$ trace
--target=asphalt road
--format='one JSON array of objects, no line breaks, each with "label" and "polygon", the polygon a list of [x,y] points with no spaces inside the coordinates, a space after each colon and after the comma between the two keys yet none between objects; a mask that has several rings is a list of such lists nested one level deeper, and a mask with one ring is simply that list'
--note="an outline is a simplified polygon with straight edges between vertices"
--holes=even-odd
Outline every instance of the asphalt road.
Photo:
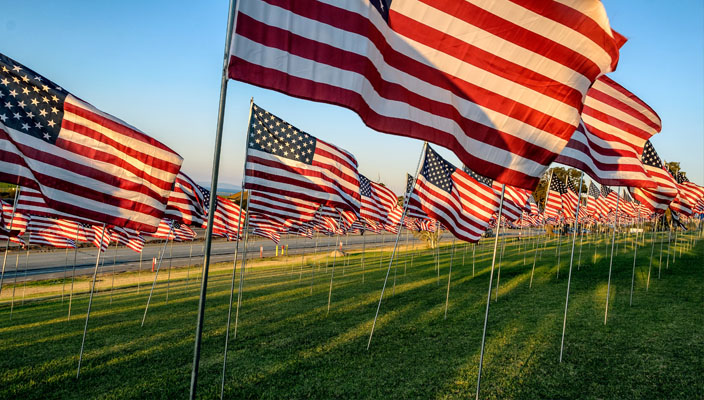
[{"label": "asphalt road", "polygon": [[[96,247],[83,247],[76,250],[40,250],[32,249],[28,252],[20,249],[9,249],[5,265],[4,284],[14,282],[16,276],[18,282],[37,280],[62,278],[65,273],[71,275],[75,256],[75,275],[91,275],[94,269],[97,253]],[[153,257],[157,260],[161,251],[165,250],[162,267],[170,266],[176,267],[203,263],[204,240],[199,240],[192,242],[169,242],[165,248],[163,240],[148,241],[141,255],[141,270],[151,270]],[[101,257],[101,264],[98,273],[112,272],[114,264],[116,272],[140,270],[140,254],[122,246],[116,247],[112,245]],[[298,236],[283,236],[279,245],[288,245],[289,255],[310,254],[317,250],[319,254],[332,251],[338,238],[322,236],[311,239]],[[369,250],[381,247],[390,247],[396,238],[395,234],[387,233],[379,235],[367,233],[366,235],[351,235],[342,237],[342,250],[360,250],[364,247]],[[267,239],[249,236],[247,259],[260,258],[260,249],[264,257],[273,257],[276,252],[276,244]],[[236,243],[218,238],[212,242],[211,263],[233,261]],[[401,244],[419,244],[423,241],[404,231],[401,237]],[[442,242],[452,241],[452,235],[445,233]],[[512,236],[518,233],[509,231],[505,235]]]}]

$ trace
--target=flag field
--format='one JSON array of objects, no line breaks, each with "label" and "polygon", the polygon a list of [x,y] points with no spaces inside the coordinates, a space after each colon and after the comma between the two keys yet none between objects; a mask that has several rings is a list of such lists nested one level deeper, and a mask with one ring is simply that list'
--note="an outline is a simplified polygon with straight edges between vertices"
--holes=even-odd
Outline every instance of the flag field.
[{"label": "flag field", "polygon": [[[476,248],[475,276],[472,272],[472,245],[456,244],[454,258],[449,240],[439,249],[439,279],[434,249],[401,250],[385,293],[370,350],[365,349],[391,251],[388,247],[380,267],[378,250],[366,252],[364,272],[359,251],[336,259],[330,313],[326,314],[333,257],[296,255],[247,262],[237,336],[230,335],[224,398],[420,398],[464,399],[474,395],[493,243],[493,239],[483,239]],[[704,393],[704,244],[688,245],[697,232],[683,233],[667,254],[667,231],[658,234],[647,293],[646,288],[651,251],[651,232],[638,247],[633,305],[629,306],[633,257],[633,236],[619,237],[613,263],[608,324],[603,324],[611,235],[585,236],[578,270],[575,250],[563,362],[558,363],[571,240],[563,238],[558,252],[556,238],[537,242],[532,237],[519,247],[514,237],[507,240],[501,261],[498,301],[492,292],[482,383],[482,398],[498,399],[573,398],[701,398]],[[173,269],[166,303],[166,259],[143,327],[139,328],[153,275],[146,268],[139,293],[134,272],[118,273],[111,303],[109,274],[102,276],[93,302],[80,379],[76,379],[76,367],[88,300],[84,292],[74,297],[71,321],[67,321],[68,298],[61,302],[61,280],[29,282],[26,288],[55,286],[55,297],[19,302],[22,285],[18,283],[14,307],[10,316],[12,286],[6,286],[0,299],[0,398],[42,399],[125,398],[183,398],[188,395],[193,343],[193,325],[197,316],[199,267]],[[204,326],[198,396],[209,399],[219,398],[225,333],[232,262],[211,266]],[[453,261],[447,318],[443,319],[451,257]],[[659,246],[661,237],[665,243],[660,265]],[[87,277],[77,281],[83,292]],[[530,289],[533,259],[537,261]]]}]

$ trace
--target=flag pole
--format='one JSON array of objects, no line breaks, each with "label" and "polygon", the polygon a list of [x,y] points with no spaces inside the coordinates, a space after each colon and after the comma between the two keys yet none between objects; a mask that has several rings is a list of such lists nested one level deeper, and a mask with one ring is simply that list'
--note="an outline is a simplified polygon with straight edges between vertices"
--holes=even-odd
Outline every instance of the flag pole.
[{"label": "flag pole", "polygon": [[[167,289],[165,301],[165,304],[168,305],[169,294],[170,290],[170,275],[172,267],[173,253],[173,245],[175,238],[175,234],[174,232],[173,237],[169,237],[170,245],[170,253],[168,270],[167,277]],[[177,222],[172,221],[172,224],[175,224]],[[175,229],[171,228],[172,232]]]},{"label": "flag pole", "polygon": [[[394,246],[385,277],[379,301],[368,341],[367,350],[369,350],[380,308],[386,286],[398,243],[401,233],[400,226],[399,228]],[[407,214],[407,211],[414,188],[424,159],[427,151],[428,143],[424,142],[422,150],[420,155],[413,182],[415,182],[411,188],[405,203],[400,223],[401,226]]]},{"label": "flag pole", "polygon": [[452,267],[455,250],[455,239],[453,236],[453,240],[451,250],[451,256],[449,269],[448,276],[448,283],[447,288],[446,299],[445,310],[444,319],[446,319],[447,315],[448,306],[450,289],[451,277]]},{"label": "flag pole", "polygon": [[79,354],[79,358],[76,378],[79,378],[81,366],[84,347],[87,330],[95,286],[98,269],[100,262],[100,258],[102,251],[102,247],[105,235],[106,227],[104,222],[101,232],[101,238],[95,265],[90,294],[88,306],[82,339],[81,346]]},{"label": "flag pole", "polygon": [[72,270],[72,275],[71,288],[70,292],[69,299],[68,313],[67,322],[70,321],[71,312],[72,300],[74,289],[75,275],[75,271],[77,259],[78,240],[79,234],[79,225],[77,222],[76,235],[76,240],[74,250],[74,260]]},{"label": "flag pole", "polygon": [[[235,323],[233,335],[233,339],[236,339],[238,326],[239,314],[240,306],[242,301],[243,295],[243,283],[245,275],[246,269],[246,260],[248,247],[249,229],[249,212],[248,208],[250,199],[251,191],[249,191],[246,207],[248,212],[245,215],[244,227],[242,231],[244,236],[243,250],[242,261],[240,269],[240,275],[238,291],[238,296],[235,317]],[[239,232],[239,225],[238,230]]]},{"label": "flag pole", "polygon": [[615,241],[616,232],[618,224],[618,209],[620,197],[617,191],[617,198],[615,215],[614,222],[614,230],[612,236],[612,245],[608,278],[606,302],[605,309],[604,326],[607,322],[609,299],[610,295],[610,285],[612,270]]},{"label": "flag pole", "polygon": [[497,228],[495,238],[489,282],[488,289],[487,300],[481,345],[479,365],[478,368],[478,376],[475,399],[479,400],[481,380],[481,376],[484,356],[485,342],[491,297],[492,286],[493,282],[493,277],[496,259],[496,254],[498,245],[498,241],[501,223],[501,219],[506,185],[503,183],[502,188],[499,210],[497,220]]},{"label": "flag pole", "polygon": [[638,232],[636,229],[636,239],[634,242],[634,257],[633,261],[632,278],[631,289],[630,293],[629,306],[632,306],[632,303],[634,287],[635,275],[636,263],[638,244]]},{"label": "flag pole", "polygon": [[204,318],[208,276],[212,239],[212,231],[215,209],[217,205],[217,188],[222,140],[228,77],[229,53],[235,22],[235,16],[237,11],[235,0],[229,0],[228,17],[221,76],[221,82],[213,161],[211,181],[211,195],[209,205],[208,223],[205,235],[204,254],[204,260],[202,270],[202,277],[194,345],[194,354],[192,367],[189,399],[195,400],[199,368],[202,333]]},{"label": "flag pole", "polygon": [[10,240],[10,235],[12,228],[17,204],[19,195],[21,190],[21,186],[17,186],[17,190],[16,190],[13,204],[12,215],[9,224],[8,233],[8,237],[4,254],[3,261],[2,269],[0,273],[0,295],[2,292],[2,287],[4,279],[6,263],[7,259],[7,254],[9,250]]},{"label": "flag pole", "polygon": [[569,294],[571,282],[571,278],[574,254],[576,239],[577,230],[579,229],[579,222],[578,217],[581,204],[581,191],[584,173],[583,171],[580,176],[579,186],[578,193],[578,202],[576,208],[574,228],[573,233],[573,237],[568,276],[567,289],[566,293],[565,310],[563,320],[562,335],[560,353],[559,362],[561,363],[563,354],[564,346],[564,341],[566,326],[567,314],[569,298]]},{"label": "flag pole", "polygon": [[[339,244],[341,239],[340,235],[336,235],[336,240],[335,247],[333,252],[334,256],[333,257],[333,261],[331,273],[331,277],[329,289],[329,292],[326,315],[329,314],[331,300],[331,296],[333,284],[334,273],[336,261],[336,256],[339,249]],[[338,210],[339,218],[338,226],[342,226],[342,216]]]},{"label": "flag pole", "polygon": [[164,241],[164,245],[161,252],[160,251],[159,260],[150,292],[141,324],[141,327],[143,327],[146,317],[149,306],[157,279],[160,268],[168,241],[173,231],[173,226],[172,224],[165,240]]},{"label": "flag pole", "polygon": [[[222,399],[224,394],[224,390],[227,356],[227,352],[229,340],[229,335],[231,319],[231,315],[234,293],[237,261],[239,246],[239,231],[237,240],[234,257],[232,278],[230,292],[228,313],[226,327],[226,331],[225,344],[223,356],[223,364],[220,399]],[[242,188],[239,205],[240,212],[239,212],[237,228],[238,232],[242,221],[243,205],[243,200],[245,192],[244,187],[244,171],[243,173]],[[245,145],[245,161],[246,159],[246,150],[249,146]],[[252,103],[250,100],[250,120],[251,118],[251,107]],[[248,134],[246,138],[250,138]],[[241,275],[240,281],[243,277]],[[239,291],[238,293],[238,300],[239,298]],[[249,201],[249,195],[248,197],[248,203]],[[242,267],[241,269],[241,273],[242,275]]]},{"label": "flag pole", "polygon": [[112,266],[112,279],[110,295],[110,304],[112,304],[113,298],[114,283],[115,277],[115,268],[117,253],[117,249],[119,242],[117,239],[115,243],[114,254],[114,258]]}]

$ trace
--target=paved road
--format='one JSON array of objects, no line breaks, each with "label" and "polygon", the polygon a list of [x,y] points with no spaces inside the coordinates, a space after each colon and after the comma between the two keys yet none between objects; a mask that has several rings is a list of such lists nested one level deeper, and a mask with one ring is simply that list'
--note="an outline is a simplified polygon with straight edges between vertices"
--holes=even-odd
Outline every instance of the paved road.
[{"label": "paved road", "polygon": [[[7,255],[4,278],[4,284],[10,284],[17,275],[17,281],[31,280],[54,279],[63,277],[65,272],[71,274],[75,255],[76,265],[76,275],[89,275],[93,273],[97,251],[96,247],[84,247],[77,250],[30,250],[28,256],[26,251],[11,249]],[[164,259],[162,265],[176,267],[202,263],[204,240],[193,242],[171,242],[166,246]],[[114,262],[116,272],[127,271],[137,271],[140,267],[140,254],[122,246],[113,246],[101,256],[101,266],[98,273],[111,272]],[[316,239],[310,239],[297,236],[283,236],[280,244],[289,246],[289,255],[310,254],[316,250],[316,241],[318,253],[332,251],[338,238],[321,236]],[[342,238],[342,249],[357,250],[391,246],[396,238],[395,234],[388,233],[384,234],[350,235]],[[260,248],[265,258],[275,256],[275,244],[267,239],[252,237],[248,243],[248,259],[260,257]],[[235,242],[229,242],[222,239],[217,239],[212,243],[211,262],[233,261]],[[151,269],[152,259],[157,258],[164,247],[163,241],[151,241],[146,244],[142,253],[142,269]],[[422,242],[411,234],[407,235],[404,230],[401,239],[401,244],[418,244]],[[452,235],[444,234],[442,242],[452,241]],[[512,236],[518,233],[509,231],[505,235]]]}]

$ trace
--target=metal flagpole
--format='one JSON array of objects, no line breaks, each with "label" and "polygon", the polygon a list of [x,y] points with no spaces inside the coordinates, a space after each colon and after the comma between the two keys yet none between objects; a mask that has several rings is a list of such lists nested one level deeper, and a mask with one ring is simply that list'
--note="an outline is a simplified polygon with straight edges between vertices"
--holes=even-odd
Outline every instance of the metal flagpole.
[{"label": "metal flagpole", "polygon": [[634,242],[634,257],[633,261],[632,280],[631,289],[630,293],[629,306],[632,306],[632,300],[634,288],[635,273],[636,263],[638,244],[638,239],[637,235],[638,233],[636,230],[636,239]]},{"label": "metal flagpole", "polygon": [[27,281],[28,261],[28,257],[30,252],[29,248],[31,240],[31,234],[30,232],[29,237],[25,261],[24,276],[23,285],[22,298],[21,305],[23,305],[25,300],[26,287]]},{"label": "metal flagpole", "polygon": [[[168,306],[168,301],[170,289],[170,275],[172,267],[173,253],[173,245],[175,238],[175,233],[174,236],[169,238],[171,244],[170,245],[170,251],[169,264],[167,276],[167,290],[166,295],[165,302]],[[173,225],[176,222],[172,222]],[[173,227],[172,230],[173,232]]]},{"label": "metal flagpole", "polygon": [[[222,399],[224,394],[224,390],[227,356],[227,352],[229,340],[229,333],[230,329],[231,315],[234,293],[237,261],[239,246],[239,237],[237,237],[233,266],[233,271],[232,275],[230,292],[228,313],[226,327],[226,331],[225,344],[223,356],[223,363],[220,399]],[[243,209],[242,208],[245,191],[242,189],[240,196],[239,209],[240,209],[238,219],[237,229],[239,230],[242,220]],[[243,175],[242,188],[244,188],[244,173]],[[250,117],[248,121],[251,119],[251,101],[250,104]],[[245,146],[245,152],[248,147],[249,146]],[[248,134],[246,138],[250,138]],[[248,203],[249,201],[249,195],[248,197]]]},{"label": "metal flagpole", "polygon": [[[217,187],[222,139],[228,77],[229,53],[235,20],[236,11],[235,0],[230,0],[228,12],[228,18],[221,76],[221,82],[214,150],[211,184],[211,194],[209,204],[209,210],[215,210],[217,202]],[[205,305],[212,239],[212,230],[214,218],[214,212],[209,212],[208,217],[208,223],[205,234],[204,259],[202,270],[202,277],[194,345],[194,351],[189,396],[191,400],[195,400],[198,376]]]},{"label": "metal flagpole", "polygon": [[475,260],[476,245],[478,244],[474,243],[473,245],[472,258],[472,275],[474,278],[475,274],[475,264],[476,258]]},{"label": "metal flagpole", "polygon": [[16,262],[14,272],[14,277],[12,295],[11,304],[10,315],[10,319],[12,319],[12,315],[14,307],[15,292],[16,288],[18,271],[19,259],[20,253],[19,250],[16,254]]},{"label": "metal flagpole", "polygon": [[[401,232],[400,226],[399,228],[394,247],[391,256],[380,295],[379,301],[368,341],[367,350],[369,350],[380,308],[386,286],[395,254]],[[408,207],[418,176],[419,172],[426,154],[428,143],[424,142],[423,146],[414,177],[414,183],[409,192],[405,201],[404,208],[400,223],[401,226],[407,214]]]},{"label": "metal flagpole", "polygon": [[[249,212],[246,212],[245,219],[245,224],[243,230],[244,237],[242,261],[240,269],[240,274],[238,292],[238,296],[235,317],[235,323],[233,335],[233,339],[236,339],[238,326],[239,316],[239,312],[243,296],[243,286],[246,264],[246,260],[248,248],[248,244],[249,232],[248,228],[249,220]],[[249,205],[251,190],[248,195],[247,202],[247,211]]]},{"label": "metal flagpole", "polygon": [[361,261],[362,277],[362,283],[364,283],[365,279],[365,253],[366,237],[365,232],[366,234],[366,224],[365,220],[362,221],[363,227],[362,233],[363,239],[363,245]]},{"label": "metal flagpole", "polygon": [[139,295],[140,290],[141,276],[142,264],[143,254],[143,250],[144,249],[140,250],[140,255],[138,272],[137,285],[137,292]]},{"label": "metal flagpole", "polygon": [[609,300],[610,294],[610,285],[612,269],[614,251],[615,239],[618,222],[618,209],[620,197],[617,191],[617,198],[615,215],[614,222],[614,231],[612,235],[612,245],[610,262],[609,269],[607,288],[607,292],[605,310],[604,324],[606,325],[607,321]]},{"label": "metal flagpole", "polygon": [[3,261],[2,269],[0,273],[0,295],[2,292],[2,287],[4,279],[5,270],[7,258],[7,254],[9,249],[10,241],[10,233],[12,229],[18,198],[21,191],[21,187],[17,185],[17,189],[15,193],[11,218],[9,223],[8,232],[8,238],[6,244]]},{"label": "metal flagpole", "polygon": [[165,251],[166,246],[171,235],[173,231],[173,225],[172,225],[166,238],[162,250],[159,255],[159,259],[154,277],[152,286],[150,292],[141,324],[141,327],[143,327],[146,317],[149,306],[153,293],[155,285],[156,284],[158,275]]},{"label": "metal flagpole", "polygon": [[110,304],[112,304],[113,296],[114,285],[115,275],[115,268],[117,252],[117,249],[119,241],[116,240],[115,244],[114,253],[114,258],[112,266],[112,279],[110,295]]},{"label": "metal flagpole", "polygon": [[534,242],[534,258],[529,285],[529,289],[532,288],[532,284],[534,275],[535,268],[537,257],[538,252],[540,249],[539,236]]},{"label": "metal flagpole", "polygon": [[71,312],[72,300],[74,289],[75,275],[75,271],[77,259],[78,244],[79,230],[79,226],[77,222],[76,236],[76,240],[74,250],[74,260],[72,270],[72,275],[71,288],[69,298],[69,302],[67,322],[70,321]]},{"label": "metal flagpole", "polygon": [[190,274],[190,270],[192,265],[191,263],[192,259],[192,255],[194,240],[192,237],[190,247],[188,264],[187,271],[187,277],[185,291],[187,294],[188,290]]},{"label": "metal flagpole", "polygon": [[63,304],[65,292],[66,276],[67,272],[68,260],[68,252],[69,248],[68,245],[65,249],[65,261],[63,273],[62,286],[62,293],[61,300],[62,304]]},{"label": "metal flagpole", "polygon": [[447,315],[448,306],[450,289],[451,277],[452,267],[455,250],[455,239],[453,236],[453,240],[451,250],[451,256],[449,269],[448,276],[448,283],[447,288],[446,299],[445,310],[444,319],[446,319]]},{"label": "metal flagpole", "polygon": [[581,191],[583,179],[584,172],[582,172],[580,176],[579,186],[578,193],[578,202],[576,208],[572,245],[568,275],[567,289],[566,294],[565,310],[563,320],[562,335],[560,353],[559,360],[561,364],[563,353],[567,314],[569,298],[569,294],[571,282],[571,276],[573,263],[575,243],[576,243],[576,236],[579,225],[578,217],[581,204]]},{"label": "metal flagpole", "polygon": [[[336,256],[338,251],[340,240],[340,235],[336,235],[336,241],[335,248],[333,252],[334,256],[333,257],[333,261],[331,273],[331,277],[329,289],[329,292],[326,315],[329,314],[331,299],[331,293],[332,291],[334,274],[336,261]],[[342,226],[342,216],[338,211],[339,217],[339,226]]]},{"label": "metal flagpole", "polygon": [[496,259],[496,254],[498,245],[498,241],[501,223],[501,219],[503,207],[503,203],[506,185],[503,183],[497,222],[497,228],[494,245],[488,290],[483,331],[481,344],[480,357],[478,369],[478,376],[475,400],[479,400],[482,370],[486,335],[491,295],[493,281],[493,277]]},{"label": "metal flagpole", "polygon": [[104,222],[101,232],[101,239],[99,243],[98,252],[96,260],[89,299],[88,307],[86,317],[79,356],[76,378],[79,378],[85,341],[89,319],[92,303],[98,269],[100,262],[100,258],[102,251],[102,247],[105,236],[106,227]]}]

